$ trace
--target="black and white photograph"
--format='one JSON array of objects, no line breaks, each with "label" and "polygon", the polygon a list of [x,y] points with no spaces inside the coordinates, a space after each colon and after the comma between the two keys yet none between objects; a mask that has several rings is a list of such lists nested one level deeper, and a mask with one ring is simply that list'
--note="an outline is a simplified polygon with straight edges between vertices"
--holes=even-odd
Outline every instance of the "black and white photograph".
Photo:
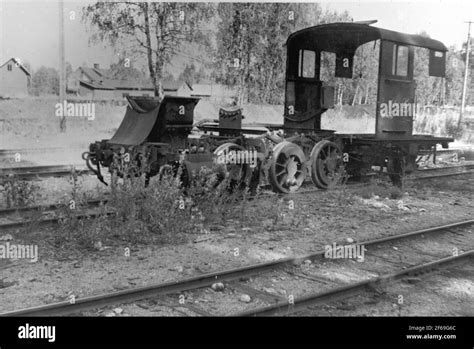
[{"label": "black and white photograph", "polygon": [[[52,346],[67,347],[65,343],[82,343],[80,327],[102,332],[102,340],[122,342],[149,325],[153,328],[141,339],[167,334],[170,318],[180,318],[181,326],[193,328],[187,338],[219,332],[219,321],[229,334],[249,331],[277,339],[284,331],[314,333],[315,342],[324,339],[324,328],[340,328],[340,340],[363,346],[373,336],[390,343],[412,347],[474,348],[474,3],[468,0],[239,2],[44,0],[0,0],[0,348]],[[243,318],[282,317],[271,331],[256,328],[270,322]],[[222,319],[231,317],[234,330]]]}]

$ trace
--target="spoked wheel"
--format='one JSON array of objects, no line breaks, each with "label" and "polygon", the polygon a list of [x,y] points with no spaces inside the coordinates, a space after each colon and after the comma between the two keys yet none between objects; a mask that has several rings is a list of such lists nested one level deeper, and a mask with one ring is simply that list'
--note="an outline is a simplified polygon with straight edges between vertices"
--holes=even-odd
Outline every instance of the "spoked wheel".
[{"label": "spoked wheel", "polygon": [[294,192],[300,188],[304,181],[306,174],[306,158],[301,148],[296,144],[285,141],[275,146],[273,150],[273,154],[269,171],[269,181],[273,189],[278,192],[287,193]]},{"label": "spoked wheel", "polygon": [[[228,163],[227,159],[232,159],[227,157],[230,152],[242,152],[247,150],[241,146],[234,143],[225,143],[218,147],[214,152],[216,158],[219,171],[222,176],[229,179],[230,186],[233,188],[237,187],[246,186],[249,182],[252,171],[250,164],[245,162],[243,157],[240,157],[239,161],[229,162]],[[233,158],[236,160],[237,158],[235,153]]]},{"label": "spoked wheel", "polygon": [[311,177],[313,184],[322,189],[327,189],[332,188],[343,182],[346,178],[343,160],[342,157],[342,153],[338,145],[333,142],[326,140],[322,140],[313,147],[311,154]]}]

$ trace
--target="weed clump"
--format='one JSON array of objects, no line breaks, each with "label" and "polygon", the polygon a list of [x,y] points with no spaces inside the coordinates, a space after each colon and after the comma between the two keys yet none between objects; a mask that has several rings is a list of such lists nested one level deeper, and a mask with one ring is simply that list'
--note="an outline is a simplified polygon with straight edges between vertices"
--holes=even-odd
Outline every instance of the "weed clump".
[{"label": "weed clump", "polygon": [[32,182],[28,181],[20,180],[14,175],[11,175],[2,177],[0,182],[3,182],[3,192],[6,199],[7,208],[18,207],[24,207],[29,206],[35,204],[39,196],[39,186]]}]

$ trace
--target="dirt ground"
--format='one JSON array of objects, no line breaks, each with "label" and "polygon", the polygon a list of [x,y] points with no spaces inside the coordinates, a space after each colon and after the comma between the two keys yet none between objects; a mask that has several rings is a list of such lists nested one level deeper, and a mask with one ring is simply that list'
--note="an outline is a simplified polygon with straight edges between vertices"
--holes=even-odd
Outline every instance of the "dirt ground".
[{"label": "dirt ground", "polygon": [[[401,198],[392,199],[378,195],[385,193],[377,186],[362,188],[319,192],[311,195],[295,195],[284,199],[288,206],[283,220],[275,227],[266,219],[262,219],[261,226],[246,226],[245,222],[239,222],[237,212],[235,219],[225,222],[206,233],[190,235],[185,243],[162,245],[136,245],[124,244],[119,241],[109,241],[96,251],[71,250],[58,252],[50,241],[56,232],[54,227],[2,232],[0,236],[11,234],[10,244],[37,244],[39,249],[39,259],[36,263],[25,260],[10,260],[0,259],[1,276],[0,287],[0,312],[58,301],[66,300],[72,295],[79,297],[188,277],[208,272],[291,256],[302,255],[323,249],[326,244],[339,243],[349,238],[359,241],[467,219],[473,219],[474,195],[474,178],[459,178],[446,181],[434,180],[429,183],[407,185]],[[418,303],[405,312],[414,315],[428,315],[428,298],[422,296],[424,292],[447,292],[454,287],[468,287],[467,291],[460,291],[458,300],[437,308],[435,313],[441,315],[474,315],[469,308],[460,311],[459,302],[467,297],[472,303],[472,277],[455,277],[431,290],[423,284]],[[393,315],[393,308],[389,306],[374,309],[365,314]],[[262,199],[261,205],[275,205],[275,198]],[[343,315],[358,315],[361,311],[353,311]],[[325,312],[329,315],[342,315],[342,312]],[[289,200],[293,200],[294,208],[290,209]],[[131,253],[128,257],[125,252],[128,247]],[[456,297],[456,293],[450,292],[450,297]]]},{"label": "dirt ground", "polygon": [[[241,219],[237,210],[234,217],[211,227],[201,234],[185,233],[187,241],[164,244],[130,244],[118,240],[100,241],[102,246],[92,251],[78,249],[60,250],[52,243],[59,232],[54,226],[32,226],[27,229],[0,231],[0,244],[38,244],[39,258],[37,262],[21,259],[0,259],[0,312],[65,300],[72,295],[80,297],[178,279],[224,269],[291,256],[299,256],[323,249],[325,245],[350,240],[360,241],[473,218],[474,198],[474,179],[467,177],[407,184],[399,196],[391,199],[390,190],[376,185],[362,188],[349,188],[306,195],[293,195],[282,198],[281,220],[275,225],[270,217],[264,217],[255,225]],[[54,115],[54,100],[32,99],[20,103],[16,100],[0,101],[0,148],[30,148],[59,147],[62,151],[44,154],[25,154],[21,166],[56,164],[83,164],[80,155],[91,142],[111,137],[124,115],[124,106],[98,105],[96,121],[69,120],[67,133],[62,134],[57,131],[57,119]],[[434,276],[437,286],[432,289],[423,283],[417,305],[404,312],[411,315],[474,315],[471,308],[460,309],[460,302],[473,301],[472,286],[472,274],[451,275],[447,281]],[[35,191],[37,204],[67,202],[75,190],[92,198],[108,191],[94,176],[83,176],[74,185],[69,178],[52,178],[34,182],[38,187]],[[362,112],[348,121],[335,114],[331,125],[357,127],[368,130],[372,127],[370,114]],[[326,315],[359,315],[363,313],[375,315],[393,315],[393,308],[388,302],[386,307],[355,309],[344,312],[327,311]],[[248,118],[245,122],[283,122],[273,118],[276,107],[261,109],[247,109],[247,114],[260,117]],[[202,103],[196,109],[196,119],[216,118],[218,108],[214,105]],[[435,293],[449,292],[449,302],[436,309],[428,305],[430,297],[438,297]],[[277,205],[278,197],[260,199],[259,205],[270,207]],[[2,159],[0,166],[14,165],[10,159]],[[4,196],[0,196],[2,207],[5,202]],[[140,315],[137,309],[132,315]]]}]

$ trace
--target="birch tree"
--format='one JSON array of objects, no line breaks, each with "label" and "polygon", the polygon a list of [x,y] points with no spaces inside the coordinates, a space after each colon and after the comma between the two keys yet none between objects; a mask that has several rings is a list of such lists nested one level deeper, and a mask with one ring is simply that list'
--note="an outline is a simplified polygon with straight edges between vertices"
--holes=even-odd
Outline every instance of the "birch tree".
[{"label": "birch tree", "polygon": [[182,45],[187,42],[194,42],[205,39],[200,25],[213,15],[213,6],[205,3],[191,3],[137,2],[98,2],[83,8],[83,20],[91,24],[95,31],[92,39],[96,41],[107,41],[116,46],[126,47],[143,55],[146,59],[149,76],[155,88],[155,96],[163,98],[162,80],[164,76],[164,67],[179,50]]}]

